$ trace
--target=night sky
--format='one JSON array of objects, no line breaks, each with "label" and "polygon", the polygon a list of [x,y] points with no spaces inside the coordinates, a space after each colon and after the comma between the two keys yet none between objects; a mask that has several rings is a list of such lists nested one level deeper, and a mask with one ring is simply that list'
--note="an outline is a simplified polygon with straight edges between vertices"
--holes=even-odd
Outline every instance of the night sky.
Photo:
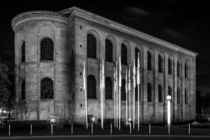
[{"label": "night sky", "polygon": [[201,86],[210,87],[210,37],[210,8],[207,0],[198,0],[194,1],[190,0],[130,0],[126,2],[123,0],[108,0],[104,1],[98,0],[99,1],[87,0],[82,1],[76,0],[50,0],[52,1],[40,0],[10,1],[8,0],[6,4],[1,2],[0,7],[1,20],[0,23],[0,54],[1,60],[9,65],[11,71],[13,71],[14,63],[14,34],[11,27],[11,19],[18,14],[26,11],[35,10],[42,10],[59,11],[69,7],[76,6],[89,11],[126,25],[143,32],[178,45],[182,47],[199,53],[197,60],[197,86]]}]

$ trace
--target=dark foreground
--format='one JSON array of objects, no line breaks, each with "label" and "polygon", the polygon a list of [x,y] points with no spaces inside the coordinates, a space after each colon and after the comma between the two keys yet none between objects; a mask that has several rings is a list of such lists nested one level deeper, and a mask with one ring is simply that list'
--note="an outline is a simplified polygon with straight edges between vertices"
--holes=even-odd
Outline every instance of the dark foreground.
[{"label": "dark foreground", "polygon": [[110,126],[106,126],[102,131],[100,127],[101,126],[94,126],[92,130],[90,126],[88,130],[82,126],[71,126],[63,127],[55,126],[51,127],[51,125],[44,125],[44,127],[32,127],[32,130],[30,125],[24,125],[24,127],[19,127],[12,125],[10,127],[0,128],[0,139],[59,139],[63,140],[68,139],[72,139],[78,140],[86,138],[86,140],[89,139],[93,140],[94,139],[106,139],[111,138],[109,139],[114,139],[118,138],[122,140],[125,139],[161,139],[161,140],[168,139],[174,140],[179,139],[208,139],[210,140],[210,125],[208,124],[209,125],[192,126],[191,125],[189,130],[189,125],[174,125],[171,127],[170,134],[168,134],[168,128],[165,126],[160,126],[151,125],[151,128],[147,125],[143,125],[141,126],[139,131],[137,131],[137,127],[130,133],[130,127],[124,127],[120,130],[116,128]]},{"label": "dark foreground", "polygon": [[26,140],[31,139],[36,140],[34,139],[41,140],[85,140],[108,140],[106,139],[113,140],[117,140],[115,139],[124,140],[205,140],[210,139],[210,136],[188,136],[170,135],[119,135],[103,135],[105,136],[97,135],[85,135],[81,136],[29,136],[21,137],[23,136],[15,137],[1,137],[0,140],[6,140],[10,139],[13,140],[17,139]]}]

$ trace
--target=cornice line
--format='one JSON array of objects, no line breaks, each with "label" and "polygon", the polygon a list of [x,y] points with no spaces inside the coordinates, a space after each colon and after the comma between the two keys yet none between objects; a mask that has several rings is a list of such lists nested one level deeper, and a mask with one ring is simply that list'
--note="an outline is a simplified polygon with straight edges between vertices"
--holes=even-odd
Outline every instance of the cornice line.
[{"label": "cornice line", "polygon": [[11,23],[12,25],[13,30],[14,30],[17,23],[24,19],[34,17],[47,17],[56,18],[62,20],[67,23],[67,18],[63,15],[59,13],[55,12],[47,11],[28,11],[30,12],[25,12],[20,14],[13,18]]},{"label": "cornice line", "polygon": [[137,37],[147,41],[152,42],[155,44],[157,44],[176,51],[181,52],[194,57],[198,55],[198,53],[191,51],[187,49],[181,47],[172,43],[168,42],[153,36],[147,34],[137,30],[129,27],[127,26],[114,21],[92,13],[82,9],[75,7],[71,7],[73,8],[66,9],[59,12],[64,14],[68,12],[72,14],[70,15],[73,15],[84,18],[85,19],[94,22],[105,25],[106,26],[113,28],[119,31],[121,31],[125,33],[130,34]]}]

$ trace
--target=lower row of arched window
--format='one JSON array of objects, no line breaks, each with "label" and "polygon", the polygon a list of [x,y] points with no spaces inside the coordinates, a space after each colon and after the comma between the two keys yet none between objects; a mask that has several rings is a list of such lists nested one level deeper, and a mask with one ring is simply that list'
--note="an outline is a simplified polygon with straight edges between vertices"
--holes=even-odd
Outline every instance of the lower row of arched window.
[{"label": "lower row of arched window", "polygon": [[[96,91],[97,88],[96,81],[95,77],[93,75],[89,75],[87,78],[87,98],[90,99],[95,99],[97,98],[96,95],[97,92]],[[112,79],[109,77],[108,76],[105,80],[105,99],[110,100],[108,99],[113,99],[113,86]],[[153,84],[149,83],[147,85],[147,100],[148,102],[152,102],[153,98],[152,93],[152,85]],[[122,80],[121,95],[121,100],[126,100],[126,82],[123,78]],[[158,87],[158,102],[163,102],[163,88],[161,84],[159,84]],[[179,88],[177,88],[177,95],[176,100],[177,104],[180,104],[181,102],[181,92]],[[184,101],[186,105],[188,102],[188,94],[186,89],[185,88],[184,97]],[[136,85],[135,94],[135,99],[137,102],[138,98],[138,88]],[[171,95],[172,97],[172,89],[169,85],[168,87],[168,95]]]},{"label": "lower row of arched window", "polygon": [[[40,98],[43,99],[52,99],[54,98],[53,85],[53,80],[49,78],[43,78],[41,81],[41,94]],[[96,92],[97,86],[95,77],[93,75],[89,75],[87,78],[87,98],[90,99],[96,99]],[[105,78],[105,99],[110,100],[114,99],[113,98],[113,83],[111,78],[110,77],[106,77],[108,78]],[[152,93],[152,85],[151,83],[147,83],[147,100],[148,102],[152,102],[153,98]],[[121,100],[126,100],[126,82],[123,78],[122,80],[121,96]],[[159,84],[158,87],[158,102],[163,102],[163,88],[161,84]],[[181,92],[179,88],[177,88],[177,95],[176,100],[177,104],[180,104],[181,102]],[[25,99],[25,79],[22,83],[22,93],[21,98],[24,99]],[[184,101],[186,105],[188,102],[188,94],[186,89],[185,88],[184,97]],[[137,102],[138,98],[138,88],[136,85],[135,94],[135,99]],[[172,89],[169,85],[168,88],[168,95],[172,95]],[[139,93],[140,95],[140,92]]]},{"label": "lower row of arched window", "polygon": [[[87,79],[87,98],[90,99],[96,99],[96,80],[94,76],[93,75],[89,75]],[[110,100],[108,99],[113,99],[113,86],[112,79],[109,77],[108,76],[105,80],[105,99]],[[124,79],[122,79],[121,97],[121,100],[126,100],[126,83]],[[152,102],[152,85],[153,84],[149,83],[147,85],[147,100],[148,102]],[[158,87],[158,102],[163,102],[163,89],[162,85],[159,84]],[[181,102],[181,93],[179,88],[177,88],[177,95],[176,100],[177,104],[180,104]],[[184,101],[186,105],[188,102],[188,94],[186,88],[185,91],[184,96],[185,94]],[[138,88],[136,85],[135,94],[135,99],[137,102],[138,98]],[[168,95],[172,95],[172,89],[169,85],[168,90]]]},{"label": "lower row of arched window", "polygon": [[[53,84],[53,80],[49,78],[43,78],[41,81],[41,94],[40,98],[43,99],[52,99],[54,98],[54,94],[53,90],[54,92]],[[21,87],[22,92],[21,93],[21,99],[24,100],[26,96],[25,93],[26,93],[25,90],[25,80],[23,80]]]}]

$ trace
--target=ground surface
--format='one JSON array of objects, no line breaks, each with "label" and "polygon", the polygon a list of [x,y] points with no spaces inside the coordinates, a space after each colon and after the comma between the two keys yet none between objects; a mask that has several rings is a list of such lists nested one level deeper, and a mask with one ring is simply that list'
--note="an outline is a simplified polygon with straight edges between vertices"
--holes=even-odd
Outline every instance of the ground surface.
[{"label": "ground surface", "polygon": [[133,135],[129,135],[131,136],[125,135],[120,136],[118,135],[100,136],[95,136],[86,135],[82,136],[38,136],[20,137],[1,137],[0,140],[7,140],[9,139],[14,140],[18,139],[25,140],[31,139],[32,140],[67,140],[102,140],[108,140],[106,139],[113,140],[117,140],[115,139],[124,140],[140,140],[138,139],[145,140],[205,140],[210,139],[210,136],[185,136],[169,135],[171,136],[165,135],[137,135],[139,136]]},{"label": "ground surface", "polygon": [[124,127],[120,130],[113,127],[111,132],[110,126],[106,126],[102,132],[101,128],[98,126],[94,126],[93,129],[93,134],[91,134],[91,128],[87,129],[83,127],[73,126],[75,127],[70,127],[70,126],[65,128],[56,126],[53,127],[53,134],[50,125],[49,126],[41,127],[33,127],[32,132],[32,136],[31,134],[30,125],[27,125],[23,127],[12,126],[11,124],[10,135],[9,137],[9,127],[1,128],[0,129],[0,139],[55,139],[67,139],[78,140],[86,138],[97,139],[101,139],[108,138],[112,139],[119,138],[123,140],[124,139],[135,139],[139,138],[144,139],[179,139],[208,139],[210,140],[210,125],[193,126],[193,124],[190,128],[190,131],[188,125],[173,125],[171,128],[170,134],[168,134],[168,130],[166,126],[156,126],[152,125],[149,133],[149,126],[147,125],[143,125],[140,127],[140,131],[137,131],[137,128],[130,133],[130,131],[129,127]]}]

